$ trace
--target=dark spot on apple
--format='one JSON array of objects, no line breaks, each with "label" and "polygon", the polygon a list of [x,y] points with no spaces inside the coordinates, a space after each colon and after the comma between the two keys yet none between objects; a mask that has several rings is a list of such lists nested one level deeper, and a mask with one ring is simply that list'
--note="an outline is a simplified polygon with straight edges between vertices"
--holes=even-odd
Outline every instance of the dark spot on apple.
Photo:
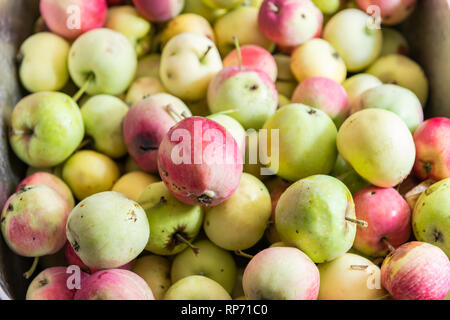
[{"label": "dark spot on apple", "polygon": [[81,205],[80,203],[80,208],[85,206],[85,204],[83,202]]},{"label": "dark spot on apple", "polygon": [[39,287],[41,288],[45,286],[49,283],[48,279],[44,278],[46,279],[43,279],[39,280]]},{"label": "dark spot on apple", "polygon": [[296,230],[296,233],[299,234],[299,232],[300,231]]},{"label": "dark spot on apple", "polygon": [[163,195],[160,199],[160,203],[163,204],[167,203],[167,201]]},{"label": "dark spot on apple", "polygon": [[444,242],[443,235],[443,233],[436,229],[434,229],[433,233],[434,241],[437,242],[442,242],[440,243]]},{"label": "dark spot on apple", "polygon": [[393,79],[387,83],[397,85],[398,84],[396,80],[394,79]]},{"label": "dark spot on apple", "polygon": [[127,220],[134,222],[138,221],[137,220],[137,216],[134,210],[132,210],[128,212],[128,216]]},{"label": "dark spot on apple", "polygon": [[258,89],[259,88],[258,85],[255,84],[249,87],[251,88],[248,88],[252,91],[254,91]]},{"label": "dark spot on apple", "polygon": [[373,191],[369,194],[374,195],[376,194],[376,191]]},{"label": "dark spot on apple", "polygon": [[337,52],[333,52],[332,54],[333,58],[338,59],[340,58],[340,56]]},{"label": "dark spot on apple", "polygon": [[208,226],[210,226],[210,221],[208,219],[206,222],[207,227]]},{"label": "dark spot on apple", "polygon": [[423,164],[423,169],[425,170],[426,174],[430,174],[433,169],[433,163],[429,162],[427,162]]},{"label": "dark spot on apple", "polygon": [[4,222],[6,219],[7,218],[3,217],[0,219],[0,223],[4,223]]},{"label": "dark spot on apple", "polygon": [[32,237],[32,240],[35,241],[35,237]]},{"label": "dark spot on apple", "polygon": [[173,76],[174,75],[170,72],[169,73],[168,71],[167,76],[170,80]]},{"label": "dark spot on apple", "polygon": [[162,289],[165,289],[165,286],[164,285],[160,285],[161,290]]},{"label": "dark spot on apple", "polygon": [[9,211],[13,211],[14,209],[12,204],[9,204],[7,210]]},{"label": "dark spot on apple", "polygon": [[308,114],[313,115],[317,113],[317,111],[313,109],[309,109],[308,112]]},{"label": "dark spot on apple", "polygon": [[306,19],[306,14],[302,13],[301,16],[303,19]]},{"label": "dark spot on apple", "polygon": [[211,204],[212,203],[214,199],[208,195],[204,193],[203,194],[199,196],[196,198],[199,203],[205,205]]},{"label": "dark spot on apple", "polygon": [[224,272],[224,271],[223,267],[220,271],[220,272]]}]

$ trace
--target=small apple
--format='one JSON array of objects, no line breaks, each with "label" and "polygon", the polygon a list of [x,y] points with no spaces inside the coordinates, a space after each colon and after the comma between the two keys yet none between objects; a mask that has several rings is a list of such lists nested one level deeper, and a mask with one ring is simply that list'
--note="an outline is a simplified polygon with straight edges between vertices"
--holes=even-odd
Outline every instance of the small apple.
[{"label": "small apple", "polygon": [[170,272],[170,263],[167,258],[155,255],[147,255],[137,259],[132,271],[141,277],[145,280],[152,291],[154,295],[156,300],[162,300],[166,292],[171,285]]},{"label": "small apple", "polygon": [[140,101],[148,97],[158,93],[165,93],[166,91],[159,78],[155,77],[139,77],[131,84],[127,92],[125,99],[126,103],[131,106]]},{"label": "small apple", "polygon": [[312,0],[313,3],[320,9],[322,13],[327,15],[331,15],[338,11],[340,7],[342,1],[338,0]]},{"label": "small apple", "polygon": [[350,110],[352,109],[355,103],[357,103],[360,96],[363,93],[367,90],[374,88],[382,84],[382,82],[376,77],[372,75],[364,73],[360,73],[346,79],[342,84],[347,93],[348,97]]},{"label": "small apple", "polygon": [[164,299],[165,300],[232,300],[228,292],[219,284],[215,281],[211,279],[204,276],[198,275],[193,275],[181,279],[172,285],[166,293]]},{"label": "small apple", "polygon": [[137,202],[140,196],[147,186],[151,184],[159,181],[159,179],[154,176],[141,171],[133,171],[135,172],[130,172],[124,175],[116,181],[111,190],[122,193],[130,199]]},{"label": "small apple", "polygon": [[214,43],[206,37],[198,34],[190,33],[182,33],[169,40],[162,52],[160,72],[160,77],[165,88],[170,92],[181,99],[191,101],[200,100],[206,96],[209,83],[214,76],[222,69],[222,63],[221,58]]},{"label": "small apple", "polygon": [[159,54],[154,53],[141,57],[138,61],[137,68],[135,76],[135,80],[141,77],[151,77],[158,78],[159,80],[160,75],[159,71],[160,67],[160,63],[161,57]]},{"label": "small apple", "polygon": [[414,10],[418,1],[416,0],[356,0],[356,2],[360,8],[364,11],[368,11],[372,5],[378,7],[379,12],[381,19],[382,24],[387,25],[396,25],[404,21]]},{"label": "small apple", "polygon": [[400,32],[395,29],[391,28],[382,28],[383,38],[383,44],[381,54],[380,52],[380,57],[392,54],[396,54],[409,55],[409,45],[405,37]]},{"label": "small apple", "polygon": [[153,22],[162,22],[167,21],[177,16],[183,9],[185,0],[132,0],[139,13],[147,19]]},{"label": "small apple", "polygon": [[202,0],[206,5],[212,8],[225,9],[230,10],[228,9],[233,9],[241,5],[244,1],[245,0]]},{"label": "small apple", "polygon": [[15,107],[11,116],[11,123],[9,140],[13,150],[20,159],[29,165],[34,167],[43,168],[55,166],[61,163],[65,160],[72,154],[82,141],[84,134],[84,129],[82,117],[78,106],[73,99],[65,94],[57,92],[39,92],[27,96],[21,100]]},{"label": "small apple", "polygon": [[183,11],[183,13],[193,13],[201,16],[208,20],[211,24],[212,23],[218,18],[223,15],[228,11],[224,9],[215,9],[208,6],[202,1],[204,0],[185,0],[185,5]]}]

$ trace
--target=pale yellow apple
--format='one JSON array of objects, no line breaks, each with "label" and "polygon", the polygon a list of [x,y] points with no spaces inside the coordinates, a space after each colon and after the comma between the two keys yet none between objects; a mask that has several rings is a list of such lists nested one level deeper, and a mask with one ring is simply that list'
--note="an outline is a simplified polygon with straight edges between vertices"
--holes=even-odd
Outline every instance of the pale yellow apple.
[{"label": "pale yellow apple", "polygon": [[130,199],[134,201],[137,201],[145,188],[150,184],[159,181],[157,177],[141,171],[134,171],[128,173],[124,175],[118,180],[116,182],[112,188],[112,192],[113,191],[119,192],[125,195]]},{"label": "pale yellow apple", "polygon": [[125,98],[125,102],[130,106],[154,94],[161,93],[165,93],[166,90],[159,79],[155,77],[140,77],[133,82],[129,88]]},{"label": "pale yellow apple", "polygon": [[132,269],[133,273],[134,272],[146,281],[153,293],[156,299],[159,300],[163,299],[166,292],[171,285],[170,272],[170,263],[167,258],[155,255],[148,255],[137,259]]}]

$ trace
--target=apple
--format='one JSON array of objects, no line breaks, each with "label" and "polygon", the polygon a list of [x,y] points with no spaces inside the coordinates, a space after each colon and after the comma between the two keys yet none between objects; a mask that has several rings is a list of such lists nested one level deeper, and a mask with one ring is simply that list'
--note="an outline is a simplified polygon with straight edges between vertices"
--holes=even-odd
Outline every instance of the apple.
[{"label": "apple", "polygon": [[273,245],[276,243],[281,243],[281,239],[276,229],[275,222],[275,217],[276,207],[280,197],[284,192],[292,183],[277,177],[273,180],[270,181],[266,184],[270,192],[271,202],[272,206],[271,215],[270,221],[265,233],[267,240]]},{"label": "apple", "polygon": [[192,13],[197,14],[203,17],[209,21],[211,23],[212,23],[219,17],[223,15],[228,11],[224,9],[215,9],[208,6],[201,0],[185,0],[185,5],[183,11],[183,13]]},{"label": "apple", "polygon": [[370,108],[372,109],[365,109],[355,113],[348,118],[341,127],[337,135],[337,145],[339,152],[343,157],[355,170],[359,175],[374,185],[381,187],[392,187],[397,185],[403,181],[410,173],[414,164],[415,156],[415,148],[411,133],[402,119],[392,112],[382,109]]},{"label": "apple", "polygon": [[121,177],[116,181],[111,190],[122,193],[130,199],[137,202],[140,196],[147,186],[160,180],[157,177],[146,173],[141,171],[134,171],[126,174]]},{"label": "apple", "polygon": [[440,248],[450,257],[450,214],[448,209],[450,206],[450,178],[448,178],[433,184],[420,195],[414,208],[412,219],[412,224],[415,236],[418,241],[422,241],[430,243]]},{"label": "apple", "polygon": [[320,10],[309,0],[293,0],[289,1],[281,0],[265,0],[261,5],[258,17],[258,25],[265,36],[279,45],[283,47],[295,47],[318,35],[322,31],[323,16]]},{"label": "apple", "polygon": [[331,15],[338,11],[340,7],[342,1],[338,0],[312,0],[313,3],[320,9],[322,13],[327,15]]},{"label": "apple", "polygon": [[235,48],[234,37],[236,37],[241,45],[257,45],[271,52],[274,50],[274,43],[265,37],[263,33],[260,30],[258,24],[258,15],[259,9],[251,6],[242,6],[228,12],[217,20],[214,27],[218,48],[223,57]]},{"label": "apple", "polygon": [[296,248],[284,247],[276,247],[263,250],[253,257],[245,269],[243,279],[243,286],[246,298],[250,300],[316,300],[318,296],[320,283],[319,272],[316,266],[306,254]]},{"label": "apple", "polygon": [[231,297],[227,291],[219,284],[215,281],[211,279],[204,276],[198,275],[193,275],[181,279],[172,285],[166,293],[164,299],[165,300],[231,300]]},{"label": "apple", "polygon": [[337,178],[343,182],[351,192],[353,194],[366,187],[370,186],[370,183],[365,180],[360,176],[358,174],[344,158],[340,155],[338,155],[333,171],[330,173],[333,177]]},{"label": "apple", "polygon": [[334,122],[338,128],[348,116],[350,112],[347,94],[343,86],[331,79],[323,77],[312,77],[306,79],[299,84],[292,96],[292,103],[301,103],[321,110],[328,114]]},{"label": "apple", "polygon": [[[283,95],[286,97],[292,97],[293,94],[298,85],[297,81],[293,81],[277,80],[275,84],[276,89],[279,95]],[[280,100],[278,104],[280,105]]]},{"label": "apple", "polygon": [[160,63],[161,58],[160,54],[153,53],[142,57],[138,60],[137,68],[135,76],[135,80],[136,79],[143,77],[151,77],[159,79],[160,73],[159,75]]},{"label": "apple", "polygon": [[207,117],[205,116],[211,115],[211,113],[209,109],[206,97],[202,99],[197,101],[186,101],[186,104],[189,108],[194,116],[198,116]]},{"label": "apple", "polygon": [[[243,280],[244,268],[237,268],[236,273],[235,282],[233,288],[233,290],[231,295],[235,301],[237,299],[243,297],[245,301],[245,297],[243,289],[242,280]],[[243,299],[239,299],[240,300],[242,300]]]},{"label": "apple", "polygon": [[125,99],[126,103],[131,106],[140,101],[148,97],[158,93],[165,93],[166,91],[159,78],[153,77],[139,77],[131,84],[127,92]]},{"label": "apple", "polygon": [[358,102],[360,95],[367,90],[374,88],[382,84],[382,82],[376,77],[372,75],[364,73],[360,73],[346,79],[342,84],[347,93],[348,97],[350,110],[354,108],[354,104]]},{"label": "apple", "polygon": [[236,142],[243,155],[245,155],[246,134],[245,130],[239,122],[233,118],[225,114],[218,113],[207,116],[207,118],[212,120],[223,126],[228,132],[232,135]]},{"label": "apple", "polygon": [[67,221],[66,234],[68,240],[78,256],[88,267],[97,269],[116,268],[125,265],[137,257],[143,250],[148,240],[150,231],[149,224],[144,211],[140,205],[117,192],[109,191],[95,194],[83,200],[72,210]]},{"label": "apple", "polygon": [[70,97],[65,94],[57,92],[39,92],[27,96],[18,102],[11,115],[9,140],[12,148],[18,157],[27,164],[34,167],[43,168],[55,166],[61,163],[71,155],[82,141],[84,134],[84,129],[82,117],[77,104]]},{"label": "apple", "polygon": [[160,144],[164,137],[171,127],[175,125],[180,119],[177,115],[191,117],[191,112],[181,100],[169,94],[164,93],[160,93],[151,96],[134,104],[125,117],[123,123],[123,132],[124,140],[130,155],[142,170],[152,173],[157,173],[157,155]]},{"label": "apple", "polygon": [[383,262],[381,269],[381,278],[382,284],[393,297],[398,300],[440,300],[444,299],[450,289],[450,263],[448,258],[442,250],[437,247],[427,243],[412,241],[404,244],[391,253]]},{"label": "apple", "polygon": [[450,118],[436,117],[427,120],[417,128],[414,134],[414,140],[417,154],[414,169],[416,176],[423,180],[427,178],[437,180],[441,180],[446,178],[450,178],[450,146],[448,142],[450,139]]},{"label": "apple", "polygon": [[169,260],[164,257],[159,256],[155,255],[147,255],[137,259],[132,271],[145,280],[152,291],[154,295],[155,299],[159,300],[163,299],[166,292],[171,285],[170,272],[170,264]]},{"label": "apple", "polygon": [[40,3],[40,11],[45,23],[51,31],[61,36],[70,40],[73,40],[82,34],[87,32],[93,29],[100,28],[104,25],[107,15],[107,4],[105,0],[42,0]]},{"label": "apple", "polygon": [[332,260],[346,253],[352,246],[356,234],[355,209],[351,193],[341,181],[331,176],[319,175],[314,175],[298,181],[289,187],[281,196],[276,206],[275,219],[276,228],[283,242],[292,243],[305,253],[316,263],[321,263]]},{"label": "apple", "polygon": [[281,94],[278,94],[278,108],[280,108],[286,105],[291,104],[291,100],[285,96]]},{"label": "apple", "polygon": [[381,286],[380,279],[381,269],[371,261],[361,256],[351,253],[347,253],[342,256],[330,262],[319,264],[318,267],[320,274],[320,287],[318,299],[321,300],[379,300],[387,296],[387,292]]},{"label": "apple", "polygon": [[[208,208],[206,211],[203,227],[206,234],[211,241],[218,246],[227,250],[244,250],[253,246],[262,238],[271,214],[271,202],[270,195],[267,189],[261,181],[252,175],[243,172],[239,186],[235,193],[226,201],[214,207]],[[230,232],[231,229],[235,231]]]},{"label": "apple", "polygon": [[72,79],[79,88],[87,85],[86,91],[89,95],[102,94],[119,95],[127,89],[133,79],[136,70],[137,60],[135,50],[127,38],[117,31],[102,28],[93,30],[86,33],[79,37],[72,45],[69,55],[69,72]]},{"label": "apple", "polygon": [[288,55],[281,53],[277,53],[273,55],[273,57],[276,63],[277,69],[277,80],[281,80],[294,82],[297,80],[296,79],[291,70],[290,64],[291,62],[291,57]]},{"label": "apple", "polygon": [[219,283],[228,293],[232,292],[235,283],[236,273],[236,264],[231,253],[218,247],[208,240],[200,240],[193,243],[193,245],[200,251],[196,254],[191,250],[185,250],[177,255],[173,261],[170,273],[172,283],[176,283],[180,279],[193,275],[200,275],[205,276]]},{"label": "apple", "polygon": [[66,40],[56,35],[49,32],[40,32],[31,36],[24,41],[19,50],[19,72],[20,80],[24,87],[30,92],[47,91],[54,91],[61,90],[67,83],[69,76],[67,62],[70,47]]},{"label": "apple", "polygon": [[[267,155],[259,154],[259,151],[263,152],[264,144],[264,140],[259,140],[259,132],[252,129],[247,130],[245,149],[245,156],[244,160],[243,171],[256,177],[262,181],[266,180],[275,174],[267,168],[266,169],[265,164],[269,162]],[[261,145],[259,145],[259,141],[261,141]],[[269,170],[270,172],[266,171]]]},{"label": "apple", "polygon": [[67,265],[72,266],[77,266],[82,270],[86,272],[91,272],[90,268],[80,259],[76,252],[72,247],[70,243],[67,241],[65,246],[64,247],[64,255]]},{"label": "apple", "polygon": [[307,78],[312,77],[324,77],[329,78],[341,84],[345,80],[347,72],[347,68],[344,61],[330,43],[322,39],[312,39],[300,46],[292,53],[290,65],[291,70],[298,82],[301,82]]},{"label": "apple", "polygon": [[163,182],[158,182],[148,185],[139,197],[138,202],[145,210],[150,227],[150,236],[146,246],[146,250],[159,255],[174,255],[186,249],[188,245],[192,247],[191,241],[196,237],[200,230],[203,221],[204,213],[200,206],[187,205],[175,198]]},{"label": "apple", "polygon": [[357,102],[352,107],[352,114],[360,110],[370,108],[379,108],[391,111],[399,116],[405,123],[413,134],[416,129],[424,120],[423,108],[417,96],[410,90],[396,85],[388,84],[384,84],[368,90],[361,94]]},{"label": "apple", "polygon": [[380,57],[392,54],[396,54],[409,55],[409,45],[406,39],[400,32],[395,29],[391,28],[382,28],[383,38],[383,43],[381,52]]},{"label": "apple", "polygon": [[383,83],[394,84],[404,87],[414,92],[421,102],[422,106],[425,106],[428,97],[429,87],[427,78],[421,66],[411,59],[403,55],[395,54],[385,56],[381,57],[374,62],[366,72],[379,78]]},{"label": "apple", "polygon": [[405,199],[400,195],[396,189],[391,188],[367,187],[357,192],[353,197],[355,204],[356,218],[367,222],[368,226],[365,228],[358,226],[356,236],[354,243],[354,248],[367,256],[380,257],[386,256],[390,249],[388,246],[397,247],[409,240],[411,233],[411,211]]},{"label": "apple", "polygon": [[105,25],[105,27],[122,33],[131,43],[135,49],[137,56],[140,57],[146,54],[150,49],[150,45],[153,28],[149,22],[139,15],[138,11],[133,6],[116,6],[108,9],[107,19]]},{"label": "apple", "polygon": [[325,27],[323,37],[326,40],[333,46],[345,62],[348,71],[353,72],[357,72],[363,70],[376,60],[380,53],[382,48],[382,33],[380,29],[372,28],[367,24],[372,18],[361,10],[353,9],[344,9],[332,17]]},{"label": "apple", "polygon": [[163,31],[161,35],[161,47],[164,47],[169,40],[175,36],[182,33],[188,32],[203,35],[215,43],[215,37],[213,29],[210,24],[205,18],[200,15],[191,13],[186,13],[178,16],[168,22]]},{"label": "apple", "polygon": [[182,10],[184,6],[184,0],[133,0],[133,3],[138,11],[143,16],[148,20],[155,22],[164,22],[169,20],[177,16]]},{"label": "apple", "polygon": [[172,37],[162,51],[160,73],[160,77],[164,86],[168,91],[181,99],[192,101],[199,100],[206,96],[208,85],[211,80],[222,68],[222,63],[221,58],[214,43],[206,37],[198,34],[190,33],[183,33]]},{"label": "apple", "polygon": [[229,115],[241,123],[244,128],[248,129],[252,128],[257,129],[261,128],[269,117],[273,115],[276,110],[278,103],[278,95],[274,83],[265,72],[255,68],[239,66],[232,66],[225,68],[216,75],[209,84],[207,97],[210,110],[214,113],[233,110]]},{"label": "apple", "polygon": [[[289,181],[295,181],[316,174],[327,174],[331,172],[334,166],[337,157],[336,142],[337,129],[331,118],[322,111],[302,104],[289,104],[279,109],[265,124],[263,129],[267,130],[268,144],[271,150],[278,150],[279,154],[277,159],[273,160],[270,165],[278,176]],[[272,141],[272,130],[279,130],[279,138]]]},{"label": "apple", "polygon": [[116,163],[108,157],[103,154],[90,150],[81,150],[73,154],[65,163],[62,172],[63,179],[69,186],[77,199],[82,200],[94,194],[101,192],[110,190],[120,175],[119,169]]},{"label": "apple", "polygon": [[379,9],[379,13],[381,17],[383,25],[396,25],[404,21],[414,10],[417,4],[417,0],[355,0],[360,8],[365,11],[369,10],[370,6],[377,6]]},{"label": "apple", "polygon": [[232,9],[237,7],[241,5],[244,1],[245,0],[202,0],[203,2],[204,3],[211,8],[226,9]]}]

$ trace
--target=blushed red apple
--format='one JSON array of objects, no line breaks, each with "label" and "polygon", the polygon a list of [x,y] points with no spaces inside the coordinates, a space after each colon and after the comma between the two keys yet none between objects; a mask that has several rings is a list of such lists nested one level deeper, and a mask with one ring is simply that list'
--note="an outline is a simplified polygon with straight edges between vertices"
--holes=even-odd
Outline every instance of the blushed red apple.
[{"label": "blushed red apple", "polygon": [[147,19],[153,22],[163,22],[171,19],[179,14],[182,10],[184,6],[184,0],[133,0],[133,2],[139,12],[143,16]]},{"label": "blushed red apple", "polygon": [[418,0],[356,0],[359,7],[364,11],[370,13],[370,6],[378,6],[382,20],[382,24],[387,25],[395,25],[400,23],[403,21],[412,13],[416,6]]}]

